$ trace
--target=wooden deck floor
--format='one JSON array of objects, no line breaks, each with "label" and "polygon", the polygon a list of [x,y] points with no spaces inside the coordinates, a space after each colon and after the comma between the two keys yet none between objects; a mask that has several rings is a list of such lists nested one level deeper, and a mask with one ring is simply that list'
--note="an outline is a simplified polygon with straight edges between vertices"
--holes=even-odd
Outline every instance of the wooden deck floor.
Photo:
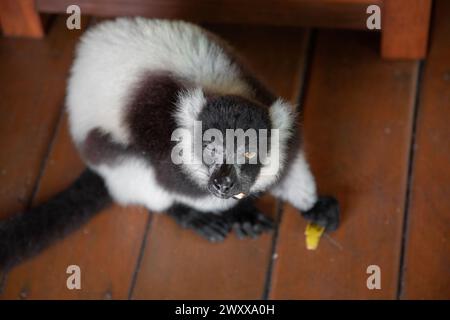
[{"label": "wooden deck floor", "polygon": [[[220,244],[210,244],[189,231],[180,229],[167,216],[149,213],[143,208],[113,206],[98,216],[81,230],[53,246],[37,257],[15,268],[3,277],[0,289],[0,299],[129,299],[303,299],[450,298],[450,57],[450,2],[441,0],[435,6],[429,57],[424,63],[382,61],[378,53],[379,39],[377,34],[353,31],[307,30],[286,28],[214,26],[210,29],[227,39],[246,56],[253,70],[280,95],[303,106],[306,150],[321,193],[335,195],[341,202],[343,219],[341,229],[323,238],[317,251],[306,251],[304,241],[305,222],[293,208],[267,196],[260,200],[261,208],[280,222],[276,231],[253,240],[239,240],[233,235]],[[47,37],[42,41],[0,38],[0,217],[4,217],[46,199],[69,184],[84,168],[68,136],[66,118],[63,112],[65,82],[79,32],[67,32],[64,20],[58,19],[53,25]],[[72,264],[80,265],[82,272],[82,290],[66,289],[66,267]],[[381,290],[368,290],[366,267],[377,264],[381,269]]]}]

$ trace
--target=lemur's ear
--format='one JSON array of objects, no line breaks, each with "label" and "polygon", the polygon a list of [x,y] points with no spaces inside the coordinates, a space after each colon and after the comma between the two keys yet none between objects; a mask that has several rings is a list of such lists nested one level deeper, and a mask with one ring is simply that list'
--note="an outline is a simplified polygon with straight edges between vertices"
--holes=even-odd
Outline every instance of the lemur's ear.
[{"label": "lemur's ear", "polygon": [[177,121],[178,126],[189,129],[193,128],[194,124],[203,108],[206,103],[206,99],[203,92],[199,87],[195,89],[190,89],[186,90],[179,94],[177,105],[178,105],[175,115],[176,123]]},{"label": "lemur's ear", "polygon": [[272,129],[280,129],[280,137],[284,137],[287,138],[292,132],[295,119],[295,115],[294,106],[289,103],[282,100],[283,99],[278,99],[271,105],[270,110],[270,116],[272,124]]}]

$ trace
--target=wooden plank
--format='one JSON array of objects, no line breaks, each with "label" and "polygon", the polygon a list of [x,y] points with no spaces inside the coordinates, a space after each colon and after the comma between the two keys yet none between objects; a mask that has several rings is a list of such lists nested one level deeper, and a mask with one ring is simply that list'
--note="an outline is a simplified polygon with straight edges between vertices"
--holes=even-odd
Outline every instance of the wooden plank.
[{"label": "wooden plank", "polygon": [[23,36],[35,38],[41,38],[44,36],[44,32],[39,15],[35,8],[35,0],[2,0],[0,3],[0,25],[4,34],[8,36]]},{"label": "wooden plank", "polygon": [[[337,299],[396,298],[403,215],[407,177],[408,157],[416,83],[418,71],[417,62],[384,62],[376,54],[377,35],[351,32],[321,31],[318,36],[306,92],[304,123],[305,146],[312,170],[316,177],[320,193],[335,195],[341,203],[342,224],[336,232],[323,237],[317,251],[306,251],[304,232],[306,223],[292,207],[286,206],[282,218],[276,250],[277,258],[274,263],[270,299]],[[370,265],[378,265],[381,269],[381,290],[368,290],[366,268]]]},{"label": "wooden plank", "polygon": [[[341,27],[348,28],[365,29],[367,16],[366,11],[367,6],[373,4],[381,4],[382,0],[286,0],[282,1],[274,0],[229,0],[225,1],[221,0],[192,0],[188,1],[182,0],[117,0],[113,1],[107,0],[79,0],[75,2],[80,6],[82,14],[87,14],[110,17],[115,16],[145,16],[155,18],[184,19],[197,22],[220,23],[236,23],[299,26]],[[52,13],[64,13],[68,5],[73,4],[72,0],[36,0],[38,11]]]},{"label": "wooden plank", "polygon": [[0,172],[2,183],[0,194],[0,200],[1,208],[0,217],[22,210],[29,201],[38,176],[52,136],[55,130],[57,121],[64,98],[64,85],[74,46],[80,32],[72,32],[68,33],[63,19],[59,19],[46,39],[41,41],[9,39],[4,38],[0,39],[0,81],[2,85],[0,89],[0,149]]},{"label": "wooden plank", "polygon": [[[260,299],[263,295],[266,275],[271,255],[272,234],[266,234],[257,239],[238,240],[233,234],[220,244],[209,243],[192,232],[181,228],[165,215],[155,215],[145,249],[133,296],[136,299],[184,299]],[[306,50],[307,35],[303,30],[280,28],[255,28],[215,27],[213,31],[221,35],[239,50],[250,63],[250,68],[256,71],[268,85],[283,96],[295,102],[300,84]],[[275,215],[275,200],[268,196],[261,200],[260,206],[264,213]]]},{"label": "wooden plank", "polygon": [[448,35],[450,34],[450,1],[437,1],[435,8],[435,16],[429,55],[425,65],[420,103],[418,113],[414,161],[413,168],[409,220],[404,267],[404,284],[401,299],[450,299],[450,237],[449,233],[450,221],[450,131],[449,122],[450,100],[450,44]]},{"label": "wooden plank", "polygon": [[421,59],[426,56],[430,19],[431,8],[432,0],[384,0],[384,6],[382,14],[382,40],[381,49],[383,58],[398,59]]},{"label": "wooden plank", "polygon": [[[124,208],[116,205],[105,210],[80,230],[54,245],[35,258],[18,266],[9,273],[4,286],[4,292],[0,298],[13,299],[17,298],[40,299],[124,299],[128,297],[129,287],[132,280],[148,219],[148,212],[141,208],[134,207]],[[84,167],[75,150],[68,133],[66,120],[59,130],[46,166],[36,199],[36,204],[43,201],[70,184],[78,175]],[[80,266],[82,277],[82,290],[68,290],[66,286],[67,275],[66,270],[68,266],[73,264]]]}]

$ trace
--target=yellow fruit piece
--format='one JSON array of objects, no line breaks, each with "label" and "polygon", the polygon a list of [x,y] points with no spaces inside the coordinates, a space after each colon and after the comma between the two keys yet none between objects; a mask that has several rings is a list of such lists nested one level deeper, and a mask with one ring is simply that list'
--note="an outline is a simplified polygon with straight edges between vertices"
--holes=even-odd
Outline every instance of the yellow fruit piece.
[{"label": "yellow fruit piece", "polygon": [[308,224],[305,231],[306,241],[306,248],[309,250],[315,250],[318,246],[321,237],[325,229],[325,228],[320,226],[313,223],[308,223]]}]

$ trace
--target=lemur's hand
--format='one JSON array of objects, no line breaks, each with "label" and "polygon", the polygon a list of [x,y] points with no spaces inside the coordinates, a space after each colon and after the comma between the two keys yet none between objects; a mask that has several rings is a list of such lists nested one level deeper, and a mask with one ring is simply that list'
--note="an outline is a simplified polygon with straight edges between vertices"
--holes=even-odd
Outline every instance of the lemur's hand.
[{"label": "lemur's hand", "polygon": [[256,207],[252,205],[246,205],[238,207],[240,208],[234,212],[229,214],[226,216],[227,220],[231,227],[234,231],[239,239],[247,238],[248,237],[253,238],[257,237],[263,233],[274,229],[274,221],[269,217],[265,215]]},{"label": "lemur's hand", "polygon": [[222,242],[231,230],[230,226],[223,216],[217,214],[205,212],[200,212],[182,205],[176,205],[167,210],[168,215],[174,218],[177,223],[184,228],[193,230],[198,234],[211,242]]},{"label": "lemur's hand", "polygon": [[339,219],[340,214],[339,205],[336,199],[332,197],[328,196],[320,196],[318,200],[312,208],[306,212],[302,212],[303,217],[309,221],[321,226],[325,227],[326,231],[332,231],[336,230],[339,225],[340,217]]}]

